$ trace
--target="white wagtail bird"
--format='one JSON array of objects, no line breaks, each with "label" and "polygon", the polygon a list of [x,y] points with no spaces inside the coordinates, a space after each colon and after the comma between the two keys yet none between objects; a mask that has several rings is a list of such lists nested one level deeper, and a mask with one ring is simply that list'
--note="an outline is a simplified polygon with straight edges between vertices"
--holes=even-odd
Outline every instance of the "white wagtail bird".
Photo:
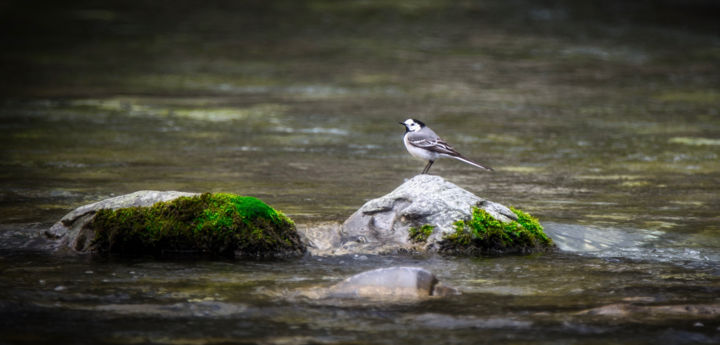
[{"label": "white wagtail bird", "polygon": [[417,158],[428,162],[421,174],[426,174],[436,159],[443,157],[447,157],[456,159],[482,169],[493,171],[493,169],[470,160],[459,153],[450,145],[422,122],[415,119],[409,119],[399,123],[405,126],[406,130],[403,140],[405,146],[408,152],[413,156]]}]

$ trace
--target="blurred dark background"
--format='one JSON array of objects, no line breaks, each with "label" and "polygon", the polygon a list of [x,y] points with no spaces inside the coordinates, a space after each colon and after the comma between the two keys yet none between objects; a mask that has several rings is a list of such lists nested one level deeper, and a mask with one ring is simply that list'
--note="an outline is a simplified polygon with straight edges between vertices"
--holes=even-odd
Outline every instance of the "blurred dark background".
[{"label": "blurred dark background", "polygon": [[[560,40],[567,43],[630,46],[652,52],[654,61],[682,65],[687,54],[697,54],[693,48],[707,37],[715,44],[710,56],[692,56],[715,66],[719,58],[717,40],[720,33],[720,2],[709,0],[585,1],[455,1],[429,0],[407,1],[144,1],[31,1],[0,1],[0,72],[2,93],[4,97],[46,96],[53,97],[125,94],[211,94],[228,92],[205,87],[209,78],[221,83],[255,78],[257,86],[275,80],[354,84],[352,75],[399,71],[408,75],[384,83],[425,82],[416,68],[432,71],[426,77],[434,82],[439,71],[425,64],[438,54],[493,55],[501,59],[531,61],[543,56],[543,49],[553,50],[552,41]],[[707,82],[718,86],[717,68],[695,64],[694,68],[706,68],[713,78]],[[620,72],[652,76],[656,71],[634,67]],[[462,78],[465,71],[456,70],[447,72]],[[590,52],[586,56],[603,58],[602,52]],[[496,80],[475,80],[493,86]],[[275,66],[253,63],[275,61]],[[536,45],[528,52],[527,44]],[[510,35],[518,40],[505,40]]]}]

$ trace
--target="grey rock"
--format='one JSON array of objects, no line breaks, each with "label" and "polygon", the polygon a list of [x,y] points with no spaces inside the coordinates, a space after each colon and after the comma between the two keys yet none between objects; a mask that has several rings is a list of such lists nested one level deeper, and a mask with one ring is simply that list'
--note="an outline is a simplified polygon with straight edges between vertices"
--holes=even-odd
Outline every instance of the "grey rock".
[{"label": "grey rock", "polygon": [[584,310],[576,313],[578,315],[585,315],[611,317],[615,319],[636,318],[640,317],[645,320],[655,318],[660,318],[665,320],[669,318],[689,318],[716,319],[720,314],[720,304],[690,304],[668,305],[640,305],[628,303],[617,303]]},{"label": "grey rock", "polygon": [[[342,244],[335,254],[355,253],[360,252],[376,254],[380,253],[404,251],[432,251],[445,235],[454,231],[454,223],[459,220],[467,220],[471,218],[473,205],[483,209],[500,221],[509,222],[517,219],[516,215],[505,206],[479,197],[438,176],[428,175],[418,175],[404,183],[387,195],[369,201],[345,221],[342,228]],[[419,245],[409,241],[409,231],[411,227],[419,228],[426,224],[436,227],[424,245]]]},{"label": "grey rock", "polygon": [[459,294],[458,290],[440,283],[434,274],[422,268],[412,267],[391,267],[372,270],[352,276],[328,289],[326,296],[336,298],[349,298],[392,299],[411,299],[426,298],[432,296],[446,296]]},{"label": "grey rock", "polygon": [[49,238],[55,241],[55,250],[60,252],[65,251],[69,251],[82,253],[88,250],[94,238],[94,233],[86,227],[94,217],[96,212],[101,209],[115,209],[131,207],[143,207],[150,206],[158,202],[162,202],[172,200],[184,196],[194,196],[198,193],[192,193],[173,191],[154,191],[146,190],[107,199],[94,203],[78,207],[63,217],[49,229],[45,231],[45,235]]}]

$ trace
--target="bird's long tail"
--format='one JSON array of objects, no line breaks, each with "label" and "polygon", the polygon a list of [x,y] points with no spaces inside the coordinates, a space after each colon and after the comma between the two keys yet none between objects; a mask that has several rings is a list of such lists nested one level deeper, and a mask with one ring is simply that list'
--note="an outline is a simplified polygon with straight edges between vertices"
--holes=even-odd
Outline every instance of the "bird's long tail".
[{"label": "bird's long tail", "polygon": [[451,157],[466,163],[485,170],[493,171],[495,170],[488,166],[485,166],[476,162],[470,160],[462,156],[451,156]]}]

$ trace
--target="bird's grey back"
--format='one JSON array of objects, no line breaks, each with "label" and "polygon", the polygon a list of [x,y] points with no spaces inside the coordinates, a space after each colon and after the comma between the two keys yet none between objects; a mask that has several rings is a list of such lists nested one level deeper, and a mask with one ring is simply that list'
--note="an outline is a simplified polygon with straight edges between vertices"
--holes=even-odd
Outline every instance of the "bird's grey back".
[{"label": "bird's grey back", "polygon": [[433,130],[428,127],[423,127],[422,129],[416,132],[411,132],[408,134],[408,138],[410,141],[427,140],[432,141],[438,138],[438,136]]}]

